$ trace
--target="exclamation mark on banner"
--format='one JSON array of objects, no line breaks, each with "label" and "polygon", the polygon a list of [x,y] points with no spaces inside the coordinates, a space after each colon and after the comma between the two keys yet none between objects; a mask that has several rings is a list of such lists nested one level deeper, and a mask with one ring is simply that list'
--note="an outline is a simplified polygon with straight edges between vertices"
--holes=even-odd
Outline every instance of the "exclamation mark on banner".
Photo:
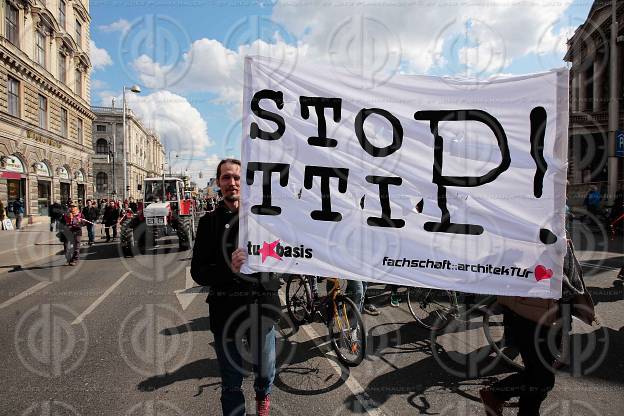
[{"label": "exclamation mark on banner", "polygon": [[[548,166],[543,154],[544,150],[545,133],[547,118],[546,110],[542,107],[536,107],[531,111],[530,118],[530,123],[531,129],[530,133],[531,151],[531,155],[536,165],[536,171],[534,177],[533,191],[536,198],[541,198],[543,191],[543,180]],[[557,238],[550,230],[542,228],[539,233],[540,241],[545,244],[552,244],[556,242]]]}]

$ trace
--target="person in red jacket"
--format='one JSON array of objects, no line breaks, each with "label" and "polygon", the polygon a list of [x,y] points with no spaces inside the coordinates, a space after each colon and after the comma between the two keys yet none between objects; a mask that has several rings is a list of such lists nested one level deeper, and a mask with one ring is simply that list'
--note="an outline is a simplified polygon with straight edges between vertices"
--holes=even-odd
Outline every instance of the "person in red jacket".
[{"label": "person in red jacket", "polygon": [[75,203],[71,203],[68,211],[64,217],[65,229],[64,236],[65,234],[64,243],[65,252],[67,252],[69,242],[73,242],[73,252],[68,264],[71,266],[75,266],[79,259],[80,245],[82,234],[82,227],[85,223],[84,219],[78,207]]}]

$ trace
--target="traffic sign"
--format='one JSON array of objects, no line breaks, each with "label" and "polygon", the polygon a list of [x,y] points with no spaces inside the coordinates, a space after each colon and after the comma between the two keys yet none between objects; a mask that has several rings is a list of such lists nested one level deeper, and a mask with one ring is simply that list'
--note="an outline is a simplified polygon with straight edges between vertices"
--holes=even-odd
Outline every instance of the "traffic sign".
[{"label": "traffic sign", "polygon": [[616,148],[615,153],[616,157],[624,157],[624,132],[621,128],[616,131]]}]

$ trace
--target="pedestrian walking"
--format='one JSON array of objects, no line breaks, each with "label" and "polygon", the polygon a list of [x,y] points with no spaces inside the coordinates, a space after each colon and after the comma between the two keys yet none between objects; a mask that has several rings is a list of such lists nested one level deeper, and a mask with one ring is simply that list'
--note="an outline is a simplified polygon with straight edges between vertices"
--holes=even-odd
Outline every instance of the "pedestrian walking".
[{"label": "pedestrian walking", "polygon": [[63,216],[62,206],[57,202],[59,201],[55,201],[49,206],[50,228],[50,232],[54,232],[54,231],[58,232],[60,229],[60,222]]},{"label": "pedestrian walking", "polygon": [[90,222],[86,223],[88,235],[88,241],[89,247],[93,245],[95,241],[95,223],[98,218],[98,213],[97,209],[95,205],[95,201],[91,201],[90,199],[86,201],[85,206],[82,211],[83,218]]},{"label": "pedestrian walking", "polygon": [[117,224],[120,217],[120,211],[113,201],[109,201],[108,205],[104,208],[103,221],[105,226],[106,242],[109,242],[111,238],[110,235],[110,230],[112,227],[112,238],[115,239],[117,238]]},{"label": "pedestrian walking", "polygon": [[[569,350],[568,345],[562,343],[562,329],[567,334],[571,329],[572,314],[590,326],[595,320],[594,304],[584,284],[581,266],[574,253],[572,241],[568,238],[566,255],[564,259],[562,293],[561,300],[534,298],[499,296],[498,301],[504,308],[505,339],[518,348],[525,369],[507,377],[480,391],[480,395],[488,416],[501,416],[504,404],[514,397],[519,397],[519,416],[539,416],[540,406],[554,386],[555,380],[555,369],[561,366],[567,358]],[[556,349],[560,349],[562,362],[558,362]]]},{"label": "pedestrian walking", "polygon": [[19,230],[23,227],[21,227],[23,220],[24,212],[25,212],[23,200],[21,197],[13,202],[13,211],[15,215],[16,220],[15,229]]},{"label": "pedestrian walking", "polygon": [[6,217],[6,212],[5,207],[2,201],[0,199],[0,229],[4,230],[4,221]]},{"label": "pedestrian walking", "polygon": [[[63,240],[66,257],[69,257],[68,264],[71,266],[75,266],[79,259],[80,248],[82,233],[82,227],[85,223],[84,219],[81,214],[77,205],[73,203],[70,204],[68,213],[64,217],[64,233],[63,231],[64,238]],[[68,254],[69,246],[70,242],[73,243],[71,258]]]},{"label": "pedestrian walking", "polygon": [[[254,340],[247,338],[251,343],[258,339],[255,357],[260,357],[252,367],[255,374],[254,386],[258,416],[268,416],[270,408],[270,395],[275,373],[275,334],[274,323],[276,318],[265,310],[280,307],[277,291],[279,287],[279,280],[270,280],[265,283],[252,283],[239,272],[247,254],[246,250],[237,247],[239,219],[238,215],[240,192],[240,161],[233,159],[225,159],[220,162],[217,168],[217,182],[224,195],[223,203],[218,206],[216,210],[203,216],[199,222],[191,266],[191,275],[198,284],[211,287],[207,300],[209,307],[210,328],[214,335],[216,353],[221,375],[221,404],[223,414],[229,416],[245,416],[245,399],[242,389],[242,384],[244,377],[240,338],[236,335],[240,324],[246,321],[253,327],[248,333],[253,334]],[[252,317],[249,310],[250,305],[257,301],[261,306],[263,317]],[[260,320],[260,328],[256,327]]]}]

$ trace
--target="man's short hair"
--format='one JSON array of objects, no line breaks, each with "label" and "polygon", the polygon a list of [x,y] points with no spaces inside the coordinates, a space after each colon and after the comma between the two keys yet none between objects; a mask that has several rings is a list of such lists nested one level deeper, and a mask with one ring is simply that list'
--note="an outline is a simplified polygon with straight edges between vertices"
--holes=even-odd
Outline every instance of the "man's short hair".
[{"label": "man's short hair", "polygon": [[229,159],[224,159],[220,161],[217,167],[216,176],[217,180],[220,178],[221,168],[222,165],[227,163],[234,164],[238,165],[240,168],[241,164],[240,160],[231,158],[227,158]]}]

